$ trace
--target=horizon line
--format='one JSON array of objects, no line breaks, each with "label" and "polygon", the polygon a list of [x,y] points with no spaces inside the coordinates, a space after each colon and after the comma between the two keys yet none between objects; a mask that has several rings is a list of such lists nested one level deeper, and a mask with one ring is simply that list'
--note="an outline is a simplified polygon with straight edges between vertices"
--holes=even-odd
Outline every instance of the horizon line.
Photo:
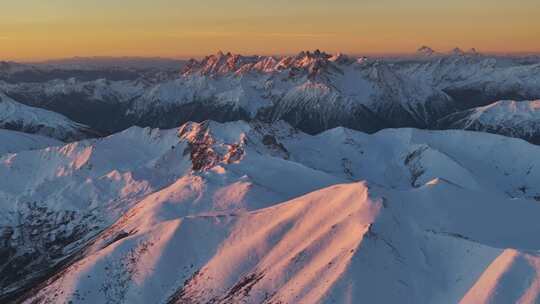
[{"label": "horizon line", "polygon": [[[320,49],[315,49],[311,50],[303,50],[296,52],[274,53],[248,53],[234,52],[219,50],[199,55],[184,55],[174,56],[148,55],[81,55],[63,56],[44,58],[0,58],[0,62],[10,62],[31,64],[32,63],[36,64],[43,63],[66,60],[88,60],[93,59],[97,60],[112,59],[120,60],[118,59],[163,60],[180,60],[201,59],[211,55],[217,54],[221,52],[225,54],[229,53],[237,55],[250,56],[273,56],[278,57],[293,56],[303,52],[314,52],[317,50],[330,54],[342,54],[355,57],[380,57],[413,56],[419,54],[415,51],[409,52],[351,52],[351,53],[336,51],[338,52],[326,52]],[[480,55],[503,56],[540,56],[540,50],[532,51],[491,51],[476,51]],[[434,57],[439,56],[451,55],[451,50],[441,52],[435,51]]]}]

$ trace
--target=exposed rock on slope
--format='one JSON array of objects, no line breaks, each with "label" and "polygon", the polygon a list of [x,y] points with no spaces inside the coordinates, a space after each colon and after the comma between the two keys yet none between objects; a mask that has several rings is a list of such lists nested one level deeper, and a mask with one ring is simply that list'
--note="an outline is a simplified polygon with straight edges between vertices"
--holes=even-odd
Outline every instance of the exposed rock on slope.
[{"label": "exposed rock on slope", "polygon": [[[190,123],[173,130],[130,129],[103,139],[85,141],[38,151],[27,151],[0,157],[0,198],[5,204],[6,216],[1,219],[2,235],[7,235],[2,250],[8,253],[0,266],[6,271],[18,264],[18,278],[1,284],[2,299],[58,303],[168,303],[227,303],[358,302],[396,302],[427,303],[486,302],[489,293],[514,303],[517,298],[537,299],[535,258],[540,245],[536,237],[539,227],[540,171],[539,147],[517,140],[489,134],[461,131],[423,131],[411,129],[386,130],[370,135],[340,127],[312,137],[280,122],[275,125],[207,122],[202,124]],[[509,276],[500,265],[519,274],[530,272],[531,276]],[[50,214],[68,214],[67,221],[46,217]],[[48,246],[58,246],[53,257],[43,254]],[[31,241],[38,236],[44,243]]]}]

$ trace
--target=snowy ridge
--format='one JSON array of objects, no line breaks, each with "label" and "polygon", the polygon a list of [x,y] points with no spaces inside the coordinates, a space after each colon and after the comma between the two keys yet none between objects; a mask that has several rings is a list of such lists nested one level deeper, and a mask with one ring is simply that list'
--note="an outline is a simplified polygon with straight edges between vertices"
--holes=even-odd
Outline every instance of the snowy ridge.
[{"label": "snowy ridge", "polygon": [[[220,121],[260,119],[266,121],[284,120],[310,133],[315,133],[340,125],[371,132],[387,127],[411,126],[426,127],[439,118],[449,113],[454,107],[449,97],[444,93],[421,83],[416,83],[397,73],[384,62],[352,58],[342,54],[331,55],[317,50],[313,52],[302,52],[297,55],[278,58],[267,56],[246,56],[219,53],[207,57],[200,61],[191,60],[181,74],[170,78],[144,78],[133,81],[111,81],[103,79],[88,82],[75,79],[55,80],[44,83],[0,83],[1,87],[12,96],[33,105],[41,105],[42,100],[54,100],[56,110],[77,121],[90,125],[95,129],[117,131],[134,124],[162,127],[176,126],[190,120],[214,119]],[[65,100],[84,101],[84,107],[106,108],[111,114],[121,116],[101,121],[99,115],[90,118]]]},{"label": "snowy ridge", "polygon": [[521,138],[536,144],[540,144],[540,100],[530,101],[514,101],[507,100],[496,102],[486,106],[476,108],[462,112],[456,113],[442,119],[439,122],[441,128],[451,128],[480,131],[495,133],[513,137]]},{"label": "snowy ridge", "polygon": [[306,132],[313,134],[338,126],[342,126],[371,133],[388,127],[410,127],[436,129],[438,120],[451,114],[490,104],[498,100],[534,100],[540,98],[540,62],[533,57],[529,58],[485,55],[474,50],[464,51],[458,48],[450,52],[438,52],[428,47],[421,47],[416,55],[396,58],[360,58],[339,54],[332,55],[321,51],[305,51],[293,56],[247,56],[219,52],[199,60],[191,60],[174,74],[168,70],[142,73],[123,78],[105,73],[98,79],[85,77],[84,73],[75,71],[73,77],[41,81],[0,82],[0,88],[17,101],[30,105],[57,111],[75,121],[107,134],[111,134],[135,125],[165,128],[175,127],[189,121],[203,121],[208,119],[217,121],[258,120],[269,122],[284,120]]},{"label": "snowy ridge", "polygon": [[[457,48],[443,54],[424,45],[413,56],[375,59],[326,54],[318,50],[290,56],[245,56],[222,52],[189,62],[180,70],[137,70],[80,66],[78,61],[59,62],[64,68],[0,62],[0,127],[36,134],[0,129],[0,303],[266,303],[540,303],[540,221],[540,145],[540,133],[540,63],[537,58],[493,56]],[[76,141],[98,135],[93,129],[111,136]],[[126,66],[145,64],[126,59]]]},{"label": "snowy ridge", "polygon": [[[312,137],[282,122],[274,124],[236,122],[228,123],[187,123],[178,129],[164,130],[134,127],[110,137],[0,157],[0,178],[9,182],[0,184],[0,198],[8,211],[1,221],[3,250],[9,253],[0,271],[5,278],[15,263],[19,270],[0,286],[3,299],[19,299],[27,302],[120,303],[265,303],[399,302],[409,298],[411,303],[485,303],[490,293],[515,302],[518,298],[539,299],[533,282],[526,276],[512,276],[493,284],[510,273],[501,269],[535,274],[538,223],[540,192],[539,147],[517,140],[489,134],[461,131],[424,131],[412,129],[389,129],[370,135],[344,128],[335,128]],[[526,287],[513,293],[505,292],[516,284]],[[46,274],[60,264],[62,271]],[[45,255],[45,249],[53,250],[53,257]],[[64,219],[50,218],[59,213]]]},{"label": "snowy ridge", "polygon": [[426,83],[433,87],[439,88],[451,96],[464,109],[486,105],[493,102],[506,99],[531,100],[540,97],[540,63],[534,60],[530,62],[526,61],[522,62],[519,58],[490,56],[478,53],[474,48],[466,52],[457,48],[448,55],[435,52],[436,56],[428,56],[420,57],[416,60],[398,60],[393,64],[397,70],[418,82]]},{"label": "snowy ridge", "polygon": [[242,74],[254,71],[264,73],[274,73],[283,70],[287,70],[300,69],[308,71],[311,77],[313,77],[322,70],[337,68],[331,63],[338,64],[351,64],[358,61],[343,54],[331,55],[317,50],[313,52],[307,51],[303,51],[294,56],[288,56],[281,58],[277,58],[270,56],[250,56],[248,57],[236,54],[218,52],[216,55],[212,55],[205,57],[202,61],[191,60],[186,66],[182,74],[187,76],[193,74],[211,75]]},{"label": "snowy ridge", "polygon": [[61,115],[54,112],[38,108],[30,107],[17,102],[0,91],[0,128],[12,129],[29,133],[34,133],[54,138],[65,141],[76,141],[88,137],[92,133],[87,126],[76,123]]},{"label": "snowy ridge", "polygon": [[[246,85],[259,94],[248,95],[253,104],[261,106],[247,110],[252,115],[263,112],[269,114],[268,118],[272,121],[284,119],[296,126],[308,125],[304,129],[313,132],[330,128],[334,125],[349,125],[370,131],[377,130],[379,125],[391,122],[393,126],[412,125],[424,126],[429,125],[432,119],[448,112],[452,107],[450,99],[443,93],[425,86],[416,84],[397,74],[382,62],[359,60],[343,55],[331,55],[318,51],[312,52],[302,52],[295,56],[284,57],[279,60],[272,57],[245,57],[238,55],[220,53],[207,57],[200,62],[192,61],[186,67],[182,75],[188,78],[188,84],[193,77],[206,83],[221,82],[234,83],[240,81],[243,87],[241,92],[246,93]],[[352,121],[362,118],[367,115],[373,123],[363,126],[354,126]],[[235,107],[243,107],[237,94],[232,91],[225,96],[234,96]],[[300,116],[315,117],[314,121],[301,122],[291,118]],[[323,124],[318,130],[310,130],[316,123]],[[213,84],[204,88],[212,89]]]},{"label": "snowy ridge", "polygon": [[469,50],[465,51],[458,47],[452,49],[447,52],[442,52],[434,49],[428,46],[424,45],[424,46],[419,47],[413,57],[414,59],[419,60],[423,59],[426,60],[431,60],[437,58],[439,59],[447,57],[474,56],[484,56],[474,48],[470,48]]},{"label": "snowy ridge", "polygon": [[437,54],[435,50],[428,46],[422,46],[417,50],[416,54],[420,56],[432,56]]}]

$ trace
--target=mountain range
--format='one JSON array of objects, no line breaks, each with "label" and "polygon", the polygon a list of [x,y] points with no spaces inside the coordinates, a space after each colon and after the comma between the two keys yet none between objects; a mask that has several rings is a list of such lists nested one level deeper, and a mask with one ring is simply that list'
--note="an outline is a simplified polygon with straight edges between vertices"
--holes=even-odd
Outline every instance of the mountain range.
[{"label": "mountain range", "polygon": [[220,52],[195,61],[125,58],[115,65],[106,59],[79,58],[36,64],[0,62],[0,303],[224,303],[540,303],[540,221],[540,59],[532,57],[484,55],[476,50],[440,53],[424,45],[412,56],[377,58],[327,54],[318,50],[290,56],[244,56]]},{"label": "mountain range", "polygon": [[[504,100],[524,101],[540,99],[540,61],[525,58],[484,55],[475,51],[465,52],[457,50],[449,54],[440,54],[423,46],[416,56],[393,59],[385,59],[331,55],[318,51],[300,53],[294,56],[277,57],[267,56],[245,56],[221,53],[186,62],[174,73],[166,69],[128,68],[115,67],[113,71],[131,73],[123,77],[110,75],[112,69],[91,69],[96,79],[89,79],[87,75],[77,76],[78,70],[61,67],[66,75],[58,75],[59,68],[6,63],[0,69],[0,90],[20,103],[57,112],[76,122],[89,126],[98,133],[111,134],[134,125],[167,128],[173,128],[189,121],[202,121],[209,119],[222,122],[239,120],[271,122],[282,120],[312,135],[337,126],[342,126],[370,133],[386,128],[407,127],[437,129],[460,124],[448,121],[453,117],[462,117],[458,113]],[[44,80],[10,81],[31,72],[40,74]],[[521,134],[521,130],[502,134]],[[477,130],[495,130],[482,126]]]},{"label": "mountain range", "polygon": [[0,197],[3,201],[1,289],[4,301],[28,303],[313,303],[401,302],[414,303],[489,303],[539,299],[537,263],[539,246],[536,236],[539,209],[540,147],[502,136],[468,131],[425,131],[414,129],[387,129],[371,135],[341,127],[310,136],[282,122],[271,124],[236,122],[187,123],[178,129],[163,130],[134,127],[109,137],[5,155],[0,158]]}]

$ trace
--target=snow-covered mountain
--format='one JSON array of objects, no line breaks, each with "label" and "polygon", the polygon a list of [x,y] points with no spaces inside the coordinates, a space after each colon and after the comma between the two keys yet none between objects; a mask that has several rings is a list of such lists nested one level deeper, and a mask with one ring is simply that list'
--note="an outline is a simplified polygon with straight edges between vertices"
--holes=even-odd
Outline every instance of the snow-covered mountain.
[{"label": "snow-covered mountain", "polygon": [[383,62],[357,59],[342,55],[331,55],[318,51],[313,52],[302,52],[295,56],[276,59],[272,57],[244,57],[237,55],[218,53],[199,62],[188,63],[183,75],[189,79],[202,77],[206,81],[239,79],[243,89],[239,91],[235,88],[225,94],[220,94],[225,101],[234,97],[237,107],[247,110],[250,115],[265,118],[271,122],[282,119],[308,132],[315,133],[337,126],[346,126],[370,132],[378,130],[383,126],[415,126],[424,127],[432,123],[433,119],[450,111],[453,107],[450,98],[440,91],[412,82],[408,78],[399,76]]},{"label": "snow-covered mountain", "polygon": [[[191,60],[175,73],[171,73],[170,69],[141,72],[137,70],[132,76],[127,77],[108,75],[109,69],[69,69],[70,65],[57,69],[41,65],[31,66],[6,63],[6,69],[20,76],[18,81],[0,79],[0,88],[15,100],[24,104],[57,112],[73,120],[106,134],[112,134],[134,125],[164,128],[172,128],[189,121],[203,121],[208,119],[222,122],[239,120],[272,122],[283,120],[304,131],[313,134],[338,126],[342,126],[370,133],[386,128],[399,127],[413,127],[425,129],[439,129],[438,121],[442,118],[501,100],[535,100],[540,98],[540,62],[537,57],[520,57],[485,55],[473,49],[466,51],[457,48],[449,52],[438,52],[424,45],[415,55],[396,58],[379,58],[353,57],[340,54],[332,55],[320,51],[302,52],[293,56],[245,56],[219,52],[199,60]],[[28,70],[50,76],[41,79],[28,77],[26,81],[20,72]],[[114,68],[120,72],[132,73],[130,68]]]},{"label": "snow-covered mountain", "polygon": [[439,127],[443,129],[460,129],[480,131],[500,134],[512,137],[521,138],[536,144],[540,144],[540,100],[530,101],[518,101],[520,102],[506,100],[493,103],[489,105],[455,113],[444,118],[439,121]]},{"label": "snow-covered mountain", "polygon": [[[261,56],[244,56],[219,53],[187,64],[182,73],[173,78],[146,79],[118,81],[101,80],[85,81],[74,79],[35,83],[0,84],[3,89],[16,99],[24,100],[28,104],[54,110],[96,129],[114,132],[134,124],[162,127],[172,127],[190,120],[201,121],[209,118],[221,121],[261,119],[267,121],[284,120],[312,134],[337,126],[345,126],[371,132],[387,127],[415,126],[426,127],[455,109],[451,99],[441,91],[413,81],[397,73],[382,61],[361,60],[341,55],[332,56],[319,51],[311,52],[302,52],[295,56],[278,58]],[[109,114],[105,116],[85,114],[105,109]]]},{"label": "snow-covered mountain", "polygon": [[64,141],[74,141],[98,135],[86,126],[72,121],[65,117],[57,113],[43,109],[27,106],[14,100],[0,91],[0,128],[14,130],[29,133],[33,133],[58,139]]},{"label": "snow-covered mountain", "polygon": [[420,56],[424,56],[428,57],[437,55],[438,54],[435,50],[428,46],[422,46],[417,50],[416,55]]},{"label": "snow-covered mountain", "polygon": [[132,100],[143,93],[146,86],[145,81],[112,81],[105,79],[87,81],[71,78],[66,80],[60,79],[44,82],[30,82],[13,84],[0,82],[0,87],[15,100],[30,106],[42,108],[59,113],[75,121],[89,126],[93,129],[109,134],[127,128],[135,123],[127,119],[125,112]]},{"label": "snow-covered mountain", "polygon": [[484,133],[463,131],[424,131],[413,129],[387,129],[371,135],[337,127],[317,135],[308,135],[280,121],[273,124],[237,122],[224,123],[188,123],[177,129],[163,130],[134,127],[112,136],[38,150],[0,156],[0,199],[3,209],[0,225],[0,300],[30,303],[271,303],[356,303],[360,302],[471,303],[537,301],[539,232],[540,198],[540,147],[519,140]]},{"label": "snow-covered mountain", "polygon": [[441,89],[450,96],[462,110],[487,105],[498,100],[531,100],[538,99],[540,95],[540,63],[536,60],[523,60],[519,58],[504,56],[495,56],[483,55],[474,49],[464,52],[457,48],[449,54],[434,53],[428,56],[422,56],[412,59],[398,59],[393,66],[402,74],[412,78],[417,82],[426,83],[430,86]]}]

